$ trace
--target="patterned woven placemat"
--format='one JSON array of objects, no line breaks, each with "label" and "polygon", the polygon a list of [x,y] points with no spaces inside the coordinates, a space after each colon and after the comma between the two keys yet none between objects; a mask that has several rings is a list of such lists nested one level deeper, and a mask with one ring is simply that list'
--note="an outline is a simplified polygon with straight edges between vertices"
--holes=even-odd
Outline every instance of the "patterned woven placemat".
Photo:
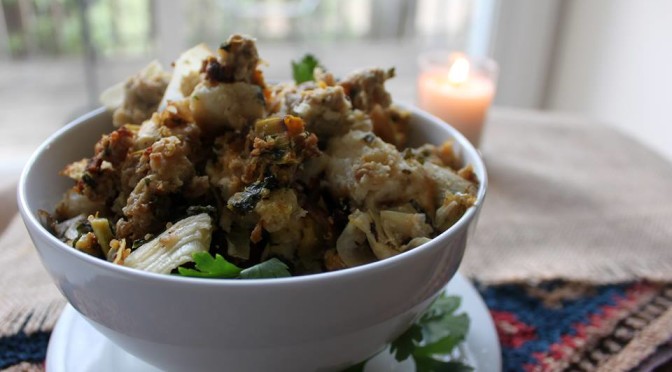
[{"label": "patterned woven placemat", "polygon": [[[478,287],[494,319],[502,347],[505,371],[626,371],[633,370],[658,354],[657,349],[672,340],[672,284],[642,282],[608,285],[590,285],[572,282],[550,281],[538,285],[512,284]],[[664,362],[667,358],[661,358],[658,362]]]}]

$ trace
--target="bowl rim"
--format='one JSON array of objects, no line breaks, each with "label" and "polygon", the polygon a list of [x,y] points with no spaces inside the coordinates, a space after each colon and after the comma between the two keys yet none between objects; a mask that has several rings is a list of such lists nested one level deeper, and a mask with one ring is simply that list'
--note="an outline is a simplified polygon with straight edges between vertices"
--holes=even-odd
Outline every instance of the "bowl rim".
[{"label": "bowl rim", "polygon": [[488,184],[487,172],[482,158],[469,140],[453,127],[441,119],[410,104],[401,102],[393,103],[425,121],[443,128],[459,145],[463,157],[469,157],[475,160],[470,163],[476,171],[482,170],[476,201],[455,224],[428,242],[418,247],[391,257],[364,265],[333,271],[300,276],[246,280],[186,277],[149,272],[114,264],[71,248],[51,234],[39,221],[35,214],[28,208],[27,179],[31,169],[46,150],[63,135],[86,122],[107,112],[106,107],[100,107],[76,118],[49,136],[33,153],[22,170],[17,189],[17,200],[18,208],[24,222],[28,229],[56,247],[65,251],[77,260],[93,265],[99,269],[119,274],[128,275],[130,279],[163,282],[180,285],[193,285],[211,287],[251,287],[284,286],[332,281],[341,278],[362,276],[369,272],[386,269],[398,264],[408,257],[419,254],[444,240],[448,239],[475,219],[484,201]]}]

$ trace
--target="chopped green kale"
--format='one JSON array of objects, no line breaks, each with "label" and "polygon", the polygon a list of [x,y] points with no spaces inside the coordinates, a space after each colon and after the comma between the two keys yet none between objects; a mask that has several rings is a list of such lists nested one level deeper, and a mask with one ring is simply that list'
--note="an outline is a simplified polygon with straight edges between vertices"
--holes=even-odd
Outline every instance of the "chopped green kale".
[{"label": "chopped green kale", "polygon": [[267,176],[262,180],[254,183],[248,186],[242,191],[235,194],[229,199],[227,205],[229,209],[235,212],[243,214],[252,211],[260,200],[269,193],[269,191],[277,187],[277,182],[275,178],[271,176]]}]

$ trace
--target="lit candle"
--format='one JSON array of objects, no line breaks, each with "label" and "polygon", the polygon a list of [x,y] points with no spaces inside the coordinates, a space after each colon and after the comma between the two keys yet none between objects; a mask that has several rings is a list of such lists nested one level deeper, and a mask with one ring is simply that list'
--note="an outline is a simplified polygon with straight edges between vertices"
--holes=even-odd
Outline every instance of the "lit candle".
[{"label": "lit candle", "polygon": [[469,59],[463,54],[454,54],[448,55],[435,53],[424,55],[421,59],[421,71],[418,81],[418,101],[421,108],[439,117],[454,127],[469,139],[478,148],[487,112],[495,93],[496,64],[490,60],[485,60],[480,63]]}]

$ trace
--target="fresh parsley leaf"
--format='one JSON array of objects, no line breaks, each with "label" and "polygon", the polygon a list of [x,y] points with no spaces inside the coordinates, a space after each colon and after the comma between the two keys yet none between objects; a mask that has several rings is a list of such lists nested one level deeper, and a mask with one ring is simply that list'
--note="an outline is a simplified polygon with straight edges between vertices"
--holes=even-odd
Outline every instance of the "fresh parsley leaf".
[{"label": "fresh parsley leaf", "polygon": [[454,348],[464,340],[464,336],[461,334],[450,334],[434,342],[421,346],[416,347],[413,352],[414,357],[419,356],[426,356],[428,357],[434,355],[447,354],[451,352]]},{"label": "fresh parsley leaf", "polygon": [[[463,313],[458,315],[446,314],[439,319],[421,324],[423,336],[424,346],[426,346],[438,343],[448,337],[456,339],[458,343],[464,339],[468,331],[469,323],[469,319],[467,315]],[[447,348],[450,343],[447,343],[445,349],[437,351],[437,353],[449,353],[452,349]]]},{"label": "fresh parsley leaf", "polygon": [[[457,345],[464,341],[469,327],[469,317],[465,314],[453,315],[459,307],[462,300],[456,296],[448,296],[443,292],[416,323],[391,343],[390,352],[394,354],[395,359],[400,362],[412,357],[415,363],[417,372],[472,372],[473,368],[459,361],[446,361],[435,358],[440,355],[445,356],[450,354]],[[344,370],[348,372],[362,372],[368,360]]]},{"label": "fresh parsley leaf", "polygon": [[241,269],[228,261],[225,258],[218,254],[213,257],[207,252],[196,252],[192,254],[196,270],[187,268],[179,267],[178,270],[179,274],[183,276],[210,278],[237,278],[241,273]]},{"label": "fresh parsley leaf", "polygon": [[421,324],[443,317],[446,314],[451,314],[458,309],[461,303],[461,298],[457,296],[448,296],[444,294],[440,295],[425,313],[424,313],[419,322]]},{"label": "fresh parsley leaf", "polygon": [[278,259],[276,258],[272,258],[268,260],[241,271],[240,276],[241,279],[250,279],[273,278],[287,277],[291,276],[288,266]]},{"label": "fresh parsley leaf", "polygon": [[414,356],[414,359],[416,367],[416,371],[421,372],[470,372],[474,370],[473,368],[458,361],[443,361],[429,357],[421,356]]},{"label": "fresh parsley leaf", "polygon": [[310,54],[306,54],[300,62],[291,61],[292,67],[293,77],[296,83],[299,84],[308,81],[314,80],[313,71],[319,64],[318,60],[314,56]]},{"label": "fresh parsley leaf", "polygon": [[394,355],[396,360],[400,362],[406,360],[410,356],[411,356],[417,344],[423,339],[422,330],[420,326],[414,323],[411,327],[396,339],[392,341],[390,350]]},{"label": "fresh parsley leaf", "polygon": [[455,311],[459,308],[461,300],[455,296],[448,296],[444,294],[440,295],[430,307],[413,326],[391,344],[391,351],[399,362],[412,356],[416,363],[434,367],[425,369],[418,366],[418,371],[442,371],[445,367],[441,361],[432,362],[434,355],[446,355],[452,352],[455,347],[465,339],[469,325],[469,317],[465,314],[454,315]]},{"label": "fresh parsley leaf", "polygon": [[459,306],[461,301],[459,297],[441,294],[426,313],[421,318],[418,323],[422,327],[423,339],[423,345],[424,350],[436,350],[432,353],[441,354],[446,354],[451,352],[454,346],[465,338],[469,327],[469,317],[465,314],[453,315]]}]

